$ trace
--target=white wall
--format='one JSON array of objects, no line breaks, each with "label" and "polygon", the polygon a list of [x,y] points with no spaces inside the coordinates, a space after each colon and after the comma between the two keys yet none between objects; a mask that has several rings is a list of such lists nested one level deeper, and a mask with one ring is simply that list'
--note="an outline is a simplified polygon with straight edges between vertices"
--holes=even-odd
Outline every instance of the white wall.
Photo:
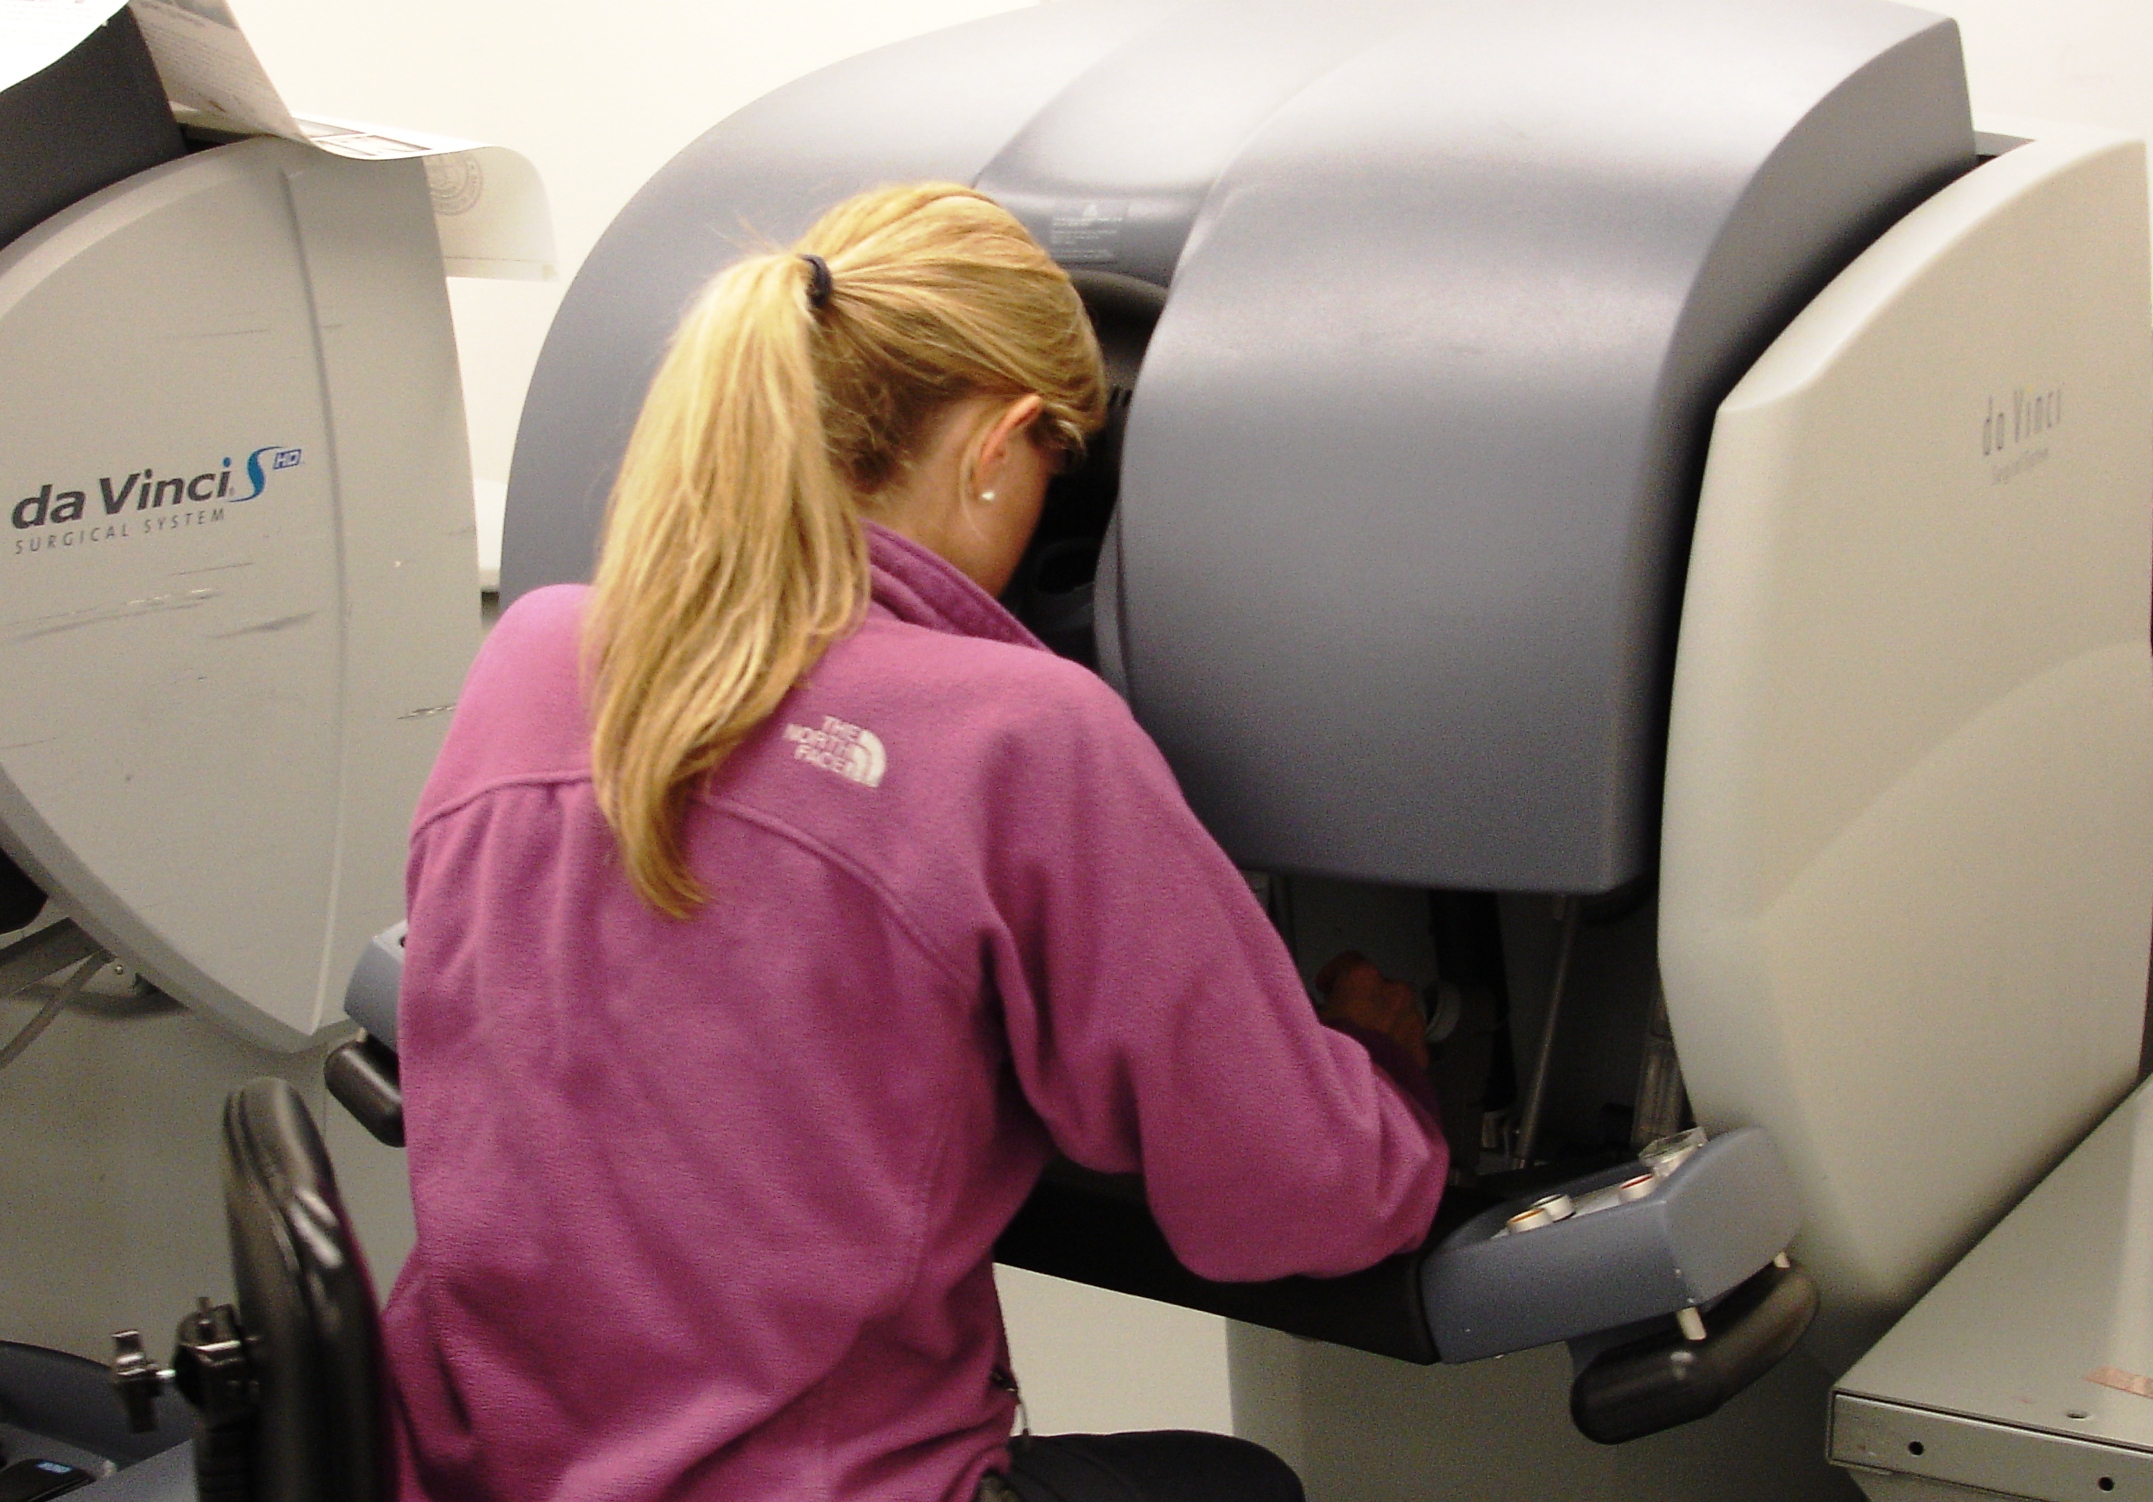
[{"label": "white wall", "polygon": [[[289,100],[300,109],[450,132],[512,146],[535,160],[553,197],[564,280],[561,284],[452,283],[472,428],[474,467],[483,492],[505,482],[523,388],[564,282],[626,197],[681,146],[738,106],[816,66],[897,38],[1012,6],[1013,0],[792,0],[780,5],[732,0],[617,0],[592,8],[550,0],[378,0],[366,5],[308,0],[237,0],[243,24]],[[1227,1427],[1221,1322],[1019,1273],[1003,1277],[1015,1349],[1035,1424],[1041,1431],[1150,1426]],[[2090,120],[2153,136],[2153,7],[2144,0],[1959,0],[1942,6],[1963,20],[1976,109]]]},{"label": "white wall", "polygon": [[1928,7],[1956,16],[1961,22],[1975,109],[2100,123],[2153,138],[2153,7],[2140,0],[1953,0]]},{"label": "white wall", "polygon": [[1004,1266],[996,1271],[1015,1368],[1032,1430],[1041,1434],[1157,1429],[1186,1429],[1232,1433],[1227,1373],[1227,1328],[1224,1320],[1173,1306],[1119,1295]]}]

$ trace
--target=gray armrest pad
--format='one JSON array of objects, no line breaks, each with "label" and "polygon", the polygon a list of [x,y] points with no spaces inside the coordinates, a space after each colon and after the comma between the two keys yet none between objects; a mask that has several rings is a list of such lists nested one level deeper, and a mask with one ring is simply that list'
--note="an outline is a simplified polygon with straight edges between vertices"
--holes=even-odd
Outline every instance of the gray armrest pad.
[{"label": "gray armrest pad", "polygon": [[397,1023],[404,940],[409,925],[402,922],[372,938],[355,966],[345,994],[345,1010],[348,1016],[391,1050],[397,1049]]}]

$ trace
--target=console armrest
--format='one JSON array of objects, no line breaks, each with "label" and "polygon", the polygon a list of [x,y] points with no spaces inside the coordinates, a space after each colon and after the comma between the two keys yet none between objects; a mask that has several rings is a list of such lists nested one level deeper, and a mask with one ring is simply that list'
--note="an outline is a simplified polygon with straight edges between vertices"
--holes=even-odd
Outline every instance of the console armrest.
[{"label": "console armrest", "polygon": [[399,997],[407,924],[400,923],[375,936],[363,951],[348,982],[344,1000],[346,1014],[392,1053],[397,1049]]},{"label": "console armrest", "polygon": [[[1529,1202],[1511,1201],[1487,1211],[1436,1244],[1423,1263],[1424,1294],[1434,1339],[1445,1361],[1468,1361],[1607,1331],[1708,1303],[1729,1293],[1785,1251],[1800,1227],[1800,1204],[1792,1181],[1771,1139],[1758,1128],[1737,1128],[1696,1148],[1658,1174],[1640,1161],[1594,1174]],[[1534,1215],[1534,1206],[1549,1201],[1549,1214]]]}]

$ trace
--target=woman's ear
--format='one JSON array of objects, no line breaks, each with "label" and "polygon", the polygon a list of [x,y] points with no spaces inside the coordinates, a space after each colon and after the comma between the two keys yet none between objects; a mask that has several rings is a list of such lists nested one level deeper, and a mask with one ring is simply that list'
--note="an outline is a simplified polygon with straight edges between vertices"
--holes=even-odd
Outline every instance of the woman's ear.
[{"label": "woman's ear", "polygon": [[1007,464],[1013,444],[1019,441],[1029,442],[1031,428],[1044,410],[1044,400],[1037,394],[1026,394],[1010,403],[993,415],[982,431],[972,468],[974,494],[965,499],[977,499],[994,489]]}]

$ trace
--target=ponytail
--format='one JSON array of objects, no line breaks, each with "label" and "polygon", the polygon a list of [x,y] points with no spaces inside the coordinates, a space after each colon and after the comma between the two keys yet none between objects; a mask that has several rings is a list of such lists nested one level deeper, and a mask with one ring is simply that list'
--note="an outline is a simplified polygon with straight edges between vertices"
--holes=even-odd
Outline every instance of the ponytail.
[{"label": "ponytail", "polygon": [[1071,283],[1011,216],[971,189],[932,184],[879,190],[833,208],[791,252],[750,257],[716,277],[682,323],[646,397],[612,492],[585,627],[595,792],[633,886],[658,911],[685,918],[708,897],[681,848],[682,821],[695,792],[736,746],[766,720],[824,651],[859,622],[869,595],[862,515],[901,473],[934,416],[965,395],[1040,395],[1046,404],[1036,437],[1074,451],[1104,417],[1104,384],[1096,345]]}]

